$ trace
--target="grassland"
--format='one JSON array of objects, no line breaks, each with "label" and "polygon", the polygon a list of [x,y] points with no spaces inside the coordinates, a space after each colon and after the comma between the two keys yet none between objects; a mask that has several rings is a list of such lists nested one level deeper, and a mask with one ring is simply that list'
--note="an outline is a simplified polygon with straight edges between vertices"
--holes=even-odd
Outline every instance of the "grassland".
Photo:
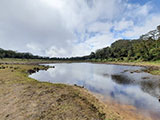
[{"label": "grassland", "polygon": [[60,62],[58,61],[49,60],[39,59],[26,59],[12,58],[2,58],[4,59],[0,59],[0,63],[5,64],[5,63],[12,64],[34,64],[43,63],[47,63]]}]

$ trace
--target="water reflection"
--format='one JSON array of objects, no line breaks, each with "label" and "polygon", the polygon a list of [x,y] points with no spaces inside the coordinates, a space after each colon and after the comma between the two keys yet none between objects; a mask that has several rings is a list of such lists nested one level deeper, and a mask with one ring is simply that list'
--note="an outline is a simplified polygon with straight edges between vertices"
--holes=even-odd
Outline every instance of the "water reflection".
[{"label": "water reflection", "polygon": [[[160,89],[159,76],[154,76],[147,73],[141,72],[142,67],[129,66],[111,65],[102,64],[80,63],[75,63],[69,64],[63,63],[65,64],[53,64],[57,67],[50,69],[46,71],[40,71],[37,73],[32,74],[31,77],[37,79],[41,81],[45,81],[49,82],[58,83],[72,84],[72,85],[76,84],[84,87],[93,92],[102,94],[105,97],[111,97],[116,101],[120,103],[126,104],[133,105],[138,108],[143,109],[148,109],[149,111],[156,112],[156,113],[160,112],[160,104],[158,100],[158,98],[160,95]],[[134,71],[139,71],[137,72],[132,72]]]},{"label": "water reflection", "polygon": [[128,76],[124,75],[111,75],[112,80],[119,84],[124,84],[122,85],[129,84],[133,84],[133,82],[134,82],[132,78],[131,80]]},{"label": "water reflection", "polygon": [[143,91],[148,93],[153,96],[158,97],[156,98],[160,99],[160,80],[156,81],[155,79],[154,83],[152,80],[149,80],[145,81],[141,81],[141,88]]}]

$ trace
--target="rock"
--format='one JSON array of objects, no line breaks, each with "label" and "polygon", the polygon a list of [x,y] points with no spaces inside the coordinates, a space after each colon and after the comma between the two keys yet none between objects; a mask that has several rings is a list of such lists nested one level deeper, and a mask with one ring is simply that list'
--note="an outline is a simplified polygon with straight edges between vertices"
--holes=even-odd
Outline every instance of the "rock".
[{"label": "rock", "polygon": [[124,72],[128,72],[130,70],[124,70]]},{"label": "rock", "polygon": [[3,67],[2,65],[1,69],[5,69],[4,65]]},{"label": "rock", "polygon": [[142,77],[142,79],[151,79],[148,77]]},{"label": "rock", "polygon": [[73,85],[80,88],[84,88],[84,86],[80,86],[76,84]]},{"label": "rock", "polygon": [[34,69],[37,73],[40,69],[38,67],[34,67],[33,71]]},{"label": "rock", "polygon": [[9,117],[9,114],[7,114],[6,117]]},{"label": "rock", "polygon": [[30,69],[27,71],[29,74],[35,73],[37,71]]},{"label": "rock", "polygon": [[14,68],[15,70],[19,68],[17,67]]},{"label": "rock", "polygon": [[81,88],[84,88],[84,86],[81,86]]}]

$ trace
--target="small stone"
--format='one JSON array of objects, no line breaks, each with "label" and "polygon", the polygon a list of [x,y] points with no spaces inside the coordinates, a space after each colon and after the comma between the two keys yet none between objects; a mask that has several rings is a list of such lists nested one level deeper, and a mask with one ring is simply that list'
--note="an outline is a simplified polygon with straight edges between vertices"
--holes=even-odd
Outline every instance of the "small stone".
[{"label": "small stone", "polygon": [[9,117],[9,114],[7,114],[6,117]]}]

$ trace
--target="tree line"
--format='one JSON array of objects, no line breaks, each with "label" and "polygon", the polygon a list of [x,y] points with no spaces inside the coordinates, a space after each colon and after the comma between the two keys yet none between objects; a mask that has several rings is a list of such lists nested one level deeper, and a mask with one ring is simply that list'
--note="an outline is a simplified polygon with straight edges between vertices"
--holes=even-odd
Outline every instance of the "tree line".
[{"label": "tree line", "polygon": [[41,59],[44,58],[39,56],[33,55],[30,53],[20,53],[15,51],[9,50],[5,50],[0,48],[0,58],[16,58],[29,59]]},{"label": "tree line", "polygon": [[111,46],[96,50],[96,52],[92,52],[88,57],[88,59],[93,60],[97,60],[102,61],[100,60],[107,61],[153,61],[160,60],[160,38],[157,40],[155,40],[151,38],[150,38],[146,40],[141,39],[133,40],[119,40],[111,44]]},{"label": "tree line", "polygon": [[0,49],[0,59],[7,58],[12,58],[27,59],[37,59],[52,60],[70,60],[74,59],[74,60],[78,60],[84,57],[79,57],[75,59],[75,58],[65,58],[55,57],[49,58],[51,57],[46,57],[35,55],[32,54],[27,52],[27,53],[18,52],[11,50],[5,50],[1,48]]}]

